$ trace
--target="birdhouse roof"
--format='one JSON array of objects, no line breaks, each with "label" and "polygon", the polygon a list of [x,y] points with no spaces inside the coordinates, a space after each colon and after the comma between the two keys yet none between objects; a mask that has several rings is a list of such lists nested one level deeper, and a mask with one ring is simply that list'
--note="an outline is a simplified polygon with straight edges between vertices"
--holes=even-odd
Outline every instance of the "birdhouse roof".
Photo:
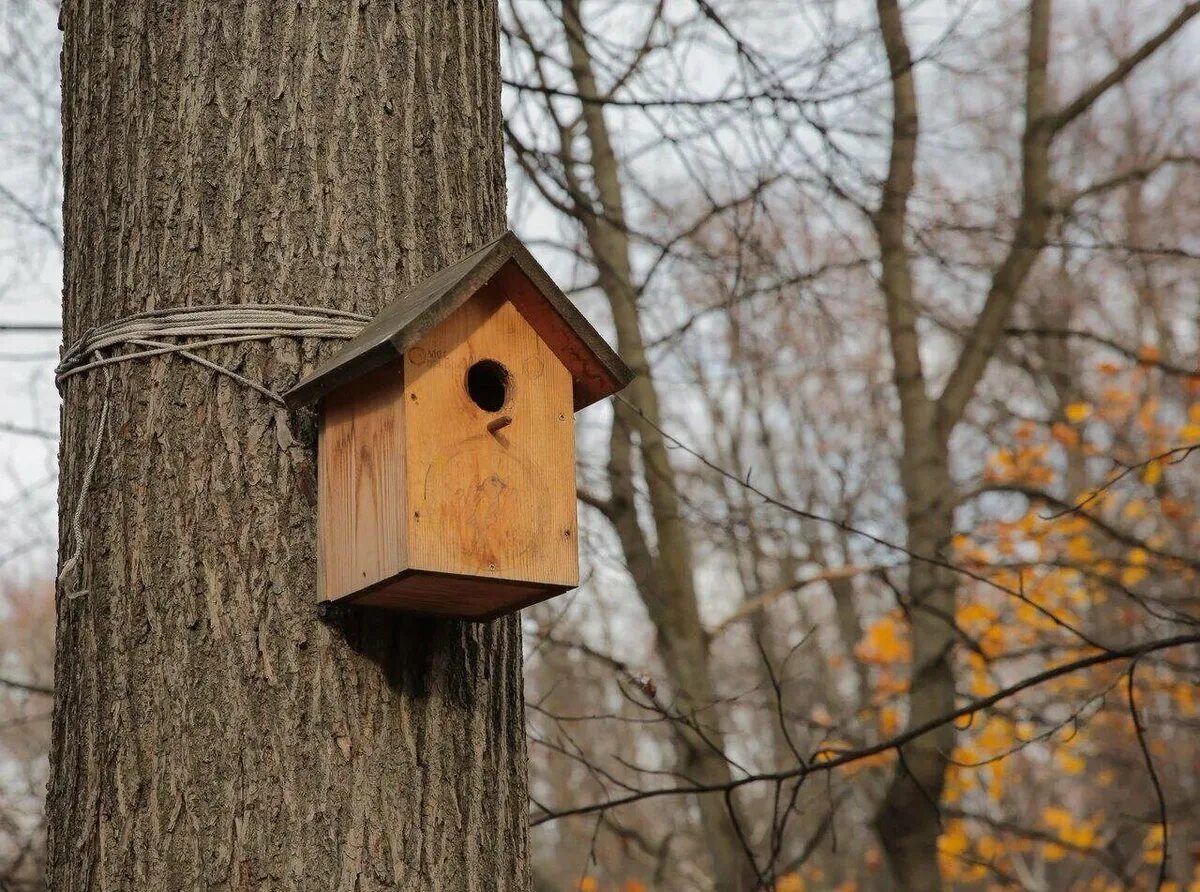
[{"label": "birdhouse roof", "polygon": [[632,372],[570,301],[512,232],[506,232],[503,236],[417,284],[387,306],[338,352],[283,396],[289,406],[295,408],[315,402],[341,386],[405,353],[435,326],[491,282],[497,285],[572,374],[575,411],[621,390],[632,378]]}]

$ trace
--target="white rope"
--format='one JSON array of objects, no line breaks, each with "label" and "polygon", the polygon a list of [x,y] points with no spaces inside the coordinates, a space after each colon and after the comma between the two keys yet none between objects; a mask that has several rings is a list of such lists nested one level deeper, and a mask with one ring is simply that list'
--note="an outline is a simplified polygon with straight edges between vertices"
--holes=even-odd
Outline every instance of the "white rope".
[{"label": "white rope", "polygon": [[[92,477],[98,462],[106,430],[106,424],[109,408],[108,390],[110,386],[110,377],[106,368],[106,390],[98,425],[98,432],[91,456],[85,470],[79,498],[72,516],[71,529],[75,545],[74,551],[63,563],[57,581],[61,584],[79,561],[82,551],[82,537],[81,526],[83,509],[85,502],[84,497],[90,487]],[[87,594],[87,590],[77,590],[66,593],[67,600],[74,600]]]},{"label": "white rope", "polygon": [[[345,340],[355,337],[371,317],[340,310],[286,305],[222,304],[197,307],[186,307],[141,312],[90,330],[63,352],[55,376],[58,386],[72,376],[99,369],[104,370],[106,383],[93,449],[84,473],[70,528],[74,541],[74,552],[64,561],[58,577],[60,585],[79,562],[82,550],[82,511],[102,449],[109,409],[110,369],[111,364],[174,354],[222,374],[282,405],[284,399],[265,386],[193,352],[200,349],[258,340],[280,338]],[[88,594],[86,589],[67,593],[69,601]],[[115,352],[129,347],[140,348],[124,352]]]},{"label": "white rope", "polygon": [[[231,378],[282,405],[283,399],[263,386],[227,368],[198,356],[192,350],[279,337],[334,339],[349,339],[357,335],[369,317],[340,310],[284,305],[224,304],[159,310],[135,314],[88,331],[64,353],[56,372],[56,382],[60,384],[68,377],[115,363],[174,353]],[[144,349],[105,356],[99,352],[128,346]],[[163,338],[202,338],[197,343],[164,343]]]}]

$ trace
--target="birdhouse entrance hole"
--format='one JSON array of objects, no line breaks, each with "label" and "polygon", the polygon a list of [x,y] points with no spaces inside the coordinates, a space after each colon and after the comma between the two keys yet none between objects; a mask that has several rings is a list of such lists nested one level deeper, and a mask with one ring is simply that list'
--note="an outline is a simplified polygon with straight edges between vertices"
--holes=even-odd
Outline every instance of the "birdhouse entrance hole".
[{"label": "birdhouse entrance hole", "polygon": [[469,395],[475,404],[486,412],[498,412],[507,402],[511,379],[509,372],[501,363],[489,358],[475,363],[467,370],[466,387]]}]

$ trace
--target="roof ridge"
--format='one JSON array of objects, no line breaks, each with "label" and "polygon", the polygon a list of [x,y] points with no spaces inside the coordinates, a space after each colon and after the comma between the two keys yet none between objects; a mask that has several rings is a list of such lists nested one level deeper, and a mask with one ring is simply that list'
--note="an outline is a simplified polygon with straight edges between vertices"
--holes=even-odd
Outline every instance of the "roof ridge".
[{"label": "roof ridge", "polygon": [[[315,402],[337,388],[399,356],[436,325],[493,280],[504,280],[509,299],[570,371],[575,385],[575,409],[581,408],[622,388],[632,377],[630,370],[572,303],[514,233],[507,229],[502,235],[403,291],[364,326],[363,330],[282,397],[293,409]],[[533,289],[524,288],[504,272],[511,261]]]}]

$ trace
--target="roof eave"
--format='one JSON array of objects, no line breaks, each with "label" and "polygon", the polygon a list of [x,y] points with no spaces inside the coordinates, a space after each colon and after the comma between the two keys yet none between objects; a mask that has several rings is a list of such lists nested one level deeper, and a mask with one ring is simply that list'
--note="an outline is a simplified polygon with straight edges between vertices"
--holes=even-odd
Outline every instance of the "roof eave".
[{"label": "roof eave", "polygon": [[575,412],[621,390],[633,379],[633,373],[583,316],[513,233],[508,233],[418,284],[386,307],[358,335],[282,396],[292,410],[313,404],[344,385],[398,357],[487,284],[502,275],[511,262],[523,275],[546,306],[526,292],[521,304],[509,296],[543,338],[549,342],[543,327],[554,320],[545,314],[548,308],[561,323],[553,322],[572,343],[565,348],[559,344],[556,353],[572,373],[574,384],[574,406]]}]

